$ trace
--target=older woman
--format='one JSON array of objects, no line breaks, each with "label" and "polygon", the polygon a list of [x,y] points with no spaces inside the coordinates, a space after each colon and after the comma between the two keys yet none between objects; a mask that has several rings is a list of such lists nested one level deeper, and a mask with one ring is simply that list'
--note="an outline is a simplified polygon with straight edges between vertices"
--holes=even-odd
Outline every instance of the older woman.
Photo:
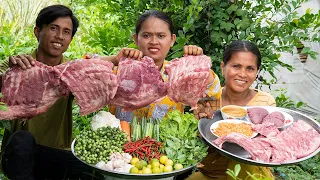
[{"label": "older woman", "polygon": [[[193,112],[199,118],[208,117],[212,117],[214,111],[219,109],[224,106],[228,105],[251,106],[275,106],[275,100],[270,94],[254,89],[249,88],[255,80],[261,64],[261,55],[257,47],[253,43],[246,41],[234,41],[225,49],[221,66],[222,74],[225,79],[225,87],[223,88],[221,98],[218,100],[202,102],[198,104],[198,109]],[[262,177],[270,179],[273,179],[273,176],[269,169],[265,167],[255,166],[238,162],[221,155],[212,149],[207,157],[203,160],[199,166],[200,171],[191,175],[188,179],[233,179],[225,173],[227,169],[233,170],[236,164],[241,164],[241,170],[238,176],[240,179],[244,179],[248,176],[247,172],[253,174],[257,177]]]}]

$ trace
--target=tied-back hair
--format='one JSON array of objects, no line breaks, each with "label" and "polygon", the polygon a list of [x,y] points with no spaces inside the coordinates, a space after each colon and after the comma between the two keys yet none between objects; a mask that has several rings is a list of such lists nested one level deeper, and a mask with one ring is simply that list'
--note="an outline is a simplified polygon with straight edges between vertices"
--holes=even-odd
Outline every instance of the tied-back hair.
[{"label": "tied-back hair", "polygon": [[250,52],[254,54],[257,58],[257,67],[260,68],[261,64],[261,54],[257,46],[253,43],[249,41],[244,41],[238,40],[236,41],[232,41],[232,42],[229,46],[228,45],[224,51],[223,56],[223,61],[225,65],[228,63],[234,53],[239,52]]},{"label": "tied-back hair", "polygon": [[168,24],[171,34],[173,34],[174,29],[172,20],[169,15],[164,12],[157,10],[148,10],[139,17],[136,24],[136,34],[138,34],[140,32],[142,24],[149,18],[152,17],[154,17],[162,20]]}]

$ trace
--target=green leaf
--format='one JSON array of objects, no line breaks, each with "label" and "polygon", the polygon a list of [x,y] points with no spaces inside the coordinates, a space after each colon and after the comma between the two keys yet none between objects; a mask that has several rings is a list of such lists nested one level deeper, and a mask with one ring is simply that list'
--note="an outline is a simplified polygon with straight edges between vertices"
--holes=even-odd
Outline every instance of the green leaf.
[{"label": "green leaf", "polygon": [[234,28],[236,26],[233,24],[228,22],[226,23],[227,22],[222,22],[220,26],[222,30],[223,29],[224,29],[228,32],[230,32],[231,28]]},{"label": "green leaf", "polygon": [[241,16],[245,14],[245,11],[241,9],[237,9],[236,11],[236,15],[239,16]]},{"label": "green leaf", "polygon": [[303,54],[307,54],[310,50],[310,48],[308,47],[304,47],[301,52]]},{"label": "green leaf", "polygon": [[306,14],[310,14],[312,11],[311,7],[310,9],[309,7],[306,11]]},{"label": "green leaf", "polygon": [[240,164],[236,164],[234,168],[235,176],[238,176],[239,172],[240,172],[241,168]]},{"label": "green leaf", "polygon": [[5,128],[3,129],[11,130],[11,125],[12,121],[8,120],[1,120],[0,123],[0,128]]},{"label": "green leaf", "polygon": [[299,101],[296,105],[296,108],[299,108],[304,105],[304,103],[300,101],[300,103]]},{"label": "green leaf", "polygon": [[227,169],[226,174],[227,174],[233,178],[235,180],[236,180],[236,175],[235,177],[234,172],[229,169]]},{"label": "green leaf", "polygon": [[168,147],[174,147],[175,145],[175,144],[172,140],[168,139],[166,139],[166,144],[167,142]]},{"label": "green leaf", "polygon": [[192,4],[198,4],[198,0],[192,0]]},{"label": "green leaf", "polygon": [[246,30],[250,25],[250,22],[248,18],[243,18],[239,24],[239,25],[242,30]]},{"label": "green leaf", "polygon": [[8,109],[8,107],[3,105],[0,105],[0,110],[5,111],[9,110]]},{"label": "green leaf", "polygon": [[235,4],[233,4],[226,10],[229,15],[233,13],[231,12],[235,12],[238,8],[239,7]]}]

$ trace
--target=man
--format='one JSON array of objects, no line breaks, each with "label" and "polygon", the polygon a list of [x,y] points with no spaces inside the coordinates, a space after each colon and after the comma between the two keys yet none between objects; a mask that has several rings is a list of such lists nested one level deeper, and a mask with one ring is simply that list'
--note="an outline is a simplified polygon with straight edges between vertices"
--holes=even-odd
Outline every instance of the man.
[{"label": "man", "polygon": [[[34,179],[92,179],[83,173],[91,174],[92,170],[74,157],[70,150],[72,139],[72,106],[73,96],[70,94],[67,98],[63,97],[57,100],[53,106],[49,108],[47,112],[24,122],[17,120],[12,121],[12,127],[10,132],[6,131],[2,145],[4,152],[2,156],[2,166],[5,174],[11,179],[21,179],[25,180]],[[0,73],[4,73],[10,66],[17,65],[24,69],[33,67],[35,60],[39,61],[50,66],[54,66],[67,61],[62,54],[66,51],[76,32],[79,25],[78,21],[71,10],[67,7],[62,5],[52,5],[41,10],[36,20],[36,27],[34,27],[34,34],[38,42],[38,47],[30,56],[26,55],[11,56],[8,61],[0,64]]]}]

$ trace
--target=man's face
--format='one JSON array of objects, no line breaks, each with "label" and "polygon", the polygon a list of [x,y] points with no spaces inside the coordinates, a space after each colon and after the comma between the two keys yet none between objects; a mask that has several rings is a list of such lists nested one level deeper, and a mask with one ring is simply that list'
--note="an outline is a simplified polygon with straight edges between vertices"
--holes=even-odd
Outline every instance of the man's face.
[{"label": "man's face", "polygon": [[39,51],[45,55],[53,58],[58,57],[60,57],[67,49],[72,39],[72,28],[73,26],[72,21],[70,17],[60,17],[55,20],[49,24],[48,25],[44,25],[42,29],[40,31],[39,27],[35,27],[34,32],[39,44],[38,47],[38,51]]}]

